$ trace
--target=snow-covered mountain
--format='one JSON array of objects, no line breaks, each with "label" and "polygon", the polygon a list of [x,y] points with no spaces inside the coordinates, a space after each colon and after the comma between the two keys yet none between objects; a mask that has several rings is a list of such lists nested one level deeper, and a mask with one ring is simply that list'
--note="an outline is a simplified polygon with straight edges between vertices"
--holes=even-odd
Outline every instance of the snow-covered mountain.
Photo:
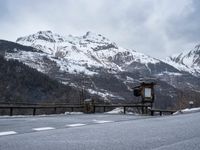
[{"label": "snow-covered mountain", "polygon": [[[40,31],[38,33],[23,37],[18,38],[16,42],[23,45],[31,46],[44,52],[44,54],[39,55],[46,55],[50,59],[56,62],[57,66],[59,67],[61,71],[67,71],[71,73],[75,73],[80,72],[84,73],[88,75],[92,75],[98,73],[97,70],[101,68],[109,70],[113,72],[125,71],[129,71],[135,70],[143,68],[151,71],[152,67],[159,64],[164,63],[159,60],[143,54],[132,50],[123,48],[119,46],[105,37],[99,34],[91,33],[93,32],[88,32],[84,35],[79,37],[70,35],[68,36],[62,36],[58,34],[54,33],[50,31]],[[31,56],[32,59],[38,59],[38,56],[35,58],[35,53],[28,53],[25,61],[29,61]],[[38,65],[32,63],[32,67],[36,67],[38,70]],[[42,63],[40,70],[44,72],[46,71],[42,69]],[[23,54],[24,56],[27,54]]]},{"label": "snow-covered mountain", "polygon": [[182,53],[178,55],[174,55],[170,57],[166,58],[166,60],[163,60],[167,63],[177,68],[178,70],[187,72],[191,73],[191,74],[196,76],[200,76],[200,45],[196,45],[194,49],[190,51]]},{"label": "snow-covered mountain", "polygon": [[[162,108],[167,107],[176,101],[179,94],[175,93],[181,90],[187,88],[187,89],[199,92],[200,85],[199,82],[199,78],[195,77],[186,71],[172,64],[172,59],[169,61],[163,61],[138,52],[134,50],[121,47],[107,38],[100,34],[89,32],[82,36],[71,36],[73,35],[64,36],[48,31],[40,31],[34,34],[18,38],[16,42],[19,43],[5,42],[0,41],[0,55],[2,55],[8,59],[16,59],[33,68],[63,83],[79,89],[83,88],[93,95],[97,95],[101,96],[103,100],[110,100],[118,102],[124,101],[129,102],[133,100],[133,96],[131,87],[138,85],[142,77],[143,78],[153,78],[157,81],[158,85],[157,91],[159,99],[157,102]],[[176,61],[175,63],[181,66]]]}]

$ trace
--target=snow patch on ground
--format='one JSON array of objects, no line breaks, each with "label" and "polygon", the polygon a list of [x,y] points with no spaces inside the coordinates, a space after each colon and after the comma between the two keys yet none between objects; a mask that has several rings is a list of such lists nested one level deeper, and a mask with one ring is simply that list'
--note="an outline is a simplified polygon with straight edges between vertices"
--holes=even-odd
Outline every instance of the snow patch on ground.
[{"label": "snow patch on ground", "polygon": [[[117,107],[119,108],[116,108],[111,111],[106,112],[106,114],[124,114],[124,111],[122,107]],[[126,114],[129,114],[134,115],[132,114],[137,115],[138,115],[138,114],[128,111],[126,111]]]},{"label": "snow patch on ground", "polygon": [[184,75],[180,73],[172,72],[165,71],[159,74],[156,74],[161,76],[162,75],[168,74],[166,75],[175,76],[180,76]]},{"label": "snow patch on ground", "polygon": [[101,91],[97,91],[92,89],[87,89],[87,90],[89,93],[98,95],[102,97],[103,99],[104,97],[104,101],[109,101],[109,98],[115,98],[123,100],[126,100],[122,97],[117,95],[113,95],[113,94],[105,90],[101,89]]},{"label": "snow patch on ground", "polygon": [[187,108],[182,110],[180,110],[174,113],[174,115],[182,114],[186,114],[191,113],[200,112],[200,107],[196,108],[190,108],[192,109]]},{"label": "snow patch on ground", "polygon": [[68,115],[80,115],[85,113],[82,112],[66,112],[63,114]]}]

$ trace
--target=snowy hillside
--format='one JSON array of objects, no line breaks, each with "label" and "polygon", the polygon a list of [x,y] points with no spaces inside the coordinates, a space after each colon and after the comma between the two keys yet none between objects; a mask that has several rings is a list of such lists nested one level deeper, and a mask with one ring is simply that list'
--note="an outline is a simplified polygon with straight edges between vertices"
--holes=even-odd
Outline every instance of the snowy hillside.
[{"label": "snowy hillside", "polygon": [[194,50],[192,50],[188,52],[182,53],[177,56],[173,56],[166,58],[165,62],[173,66],[179,70],[181,71],[185,71],[190,73],[196,76],[199,76],[200,74],[200,45],[196,45],[198,46],[195,46]]},{"label": "snowy hillside", "polygon": [[[148,68],[148,64],[153,64],[160,63],[160,61],[151,57],[135,51],[126,49],[119,46],[105,37],[99,34],[88,32],[84,36],[77,37],[70,35],[65,37],[50,31],[41,31],[37,33],[24,37],[18,38],[16,42],[23,45],[31,46],[44,52],[44,54],[27,53],[19,54],[19,53],[14,56],[6,56],[9,57],[21,57],[19,55],[23,55],[24,57],[19,59],[24,59],[25,62],[30,60],[30,56],[34,60],[39,59],[39,55],[43,56],[45,55],[51,60],[55,62],[61,71],[66,71],[72,73],[82,72],[88,75],[92,75],[98,73],[96,69],[104,68],[102,69],[112,70],[112,72],[116,72],[120,71],[127,70],[129,65],[136,62],[142,64]],[[32,68],[33,67],[38,69],[38,64],[32,64]],[[40,64],[41,66],[39,70],[46,72],[42,68],[44,67]]]},{"label": "snowy hillside", "polygon": [[[52,78],[77,89],[81,92],[83,88],[95,98],[108,102],[112,101],[118,103],[124,102],[129,103],[137,101],[139,100],[137,98],[133,98],[132,87],[136,86],[140,83],[141,79],[151,78],[155,78],[156,82],[158,83],[157,94],[159,98],[156,102],[156,104],[163,108],[170,107],[176,103],[176,102],[180,94],[176,93],[186,89],[193,91],[192,96],[195,93],[200,94],[200,79],[186,72],[187,67],[184,71],[175,65],[181,66],[180,63],[171,60],[169,61],[162,61],[144,54],[132,50],[121,47],[102,35],[90,32],[88,32],[82,36],[64,36],[48,31],[39,31],[37,33],[23,37],[17,38],[17,43],[0,40],[0,55],[3,55],[7,59],[16,59],[31,67],[36,69]],[[88,96],[80,95],[84,98]],[[195,66],[199,66],[197,62]],[[190,96],[188,92],[186,96]],[[182,66],[186,67],[183,63]]]}]

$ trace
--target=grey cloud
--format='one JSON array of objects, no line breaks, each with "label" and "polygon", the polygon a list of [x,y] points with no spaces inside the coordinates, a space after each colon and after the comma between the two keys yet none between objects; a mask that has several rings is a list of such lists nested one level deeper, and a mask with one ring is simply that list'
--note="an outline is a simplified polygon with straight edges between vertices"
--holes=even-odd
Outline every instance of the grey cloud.
[{"label": "grey cloud", "polygon": [[168,26],[167,30],[169,35],[173,40],[180,39],[180,38],[184,40],[186,42],[200,42],[200,15],[199,17],[200,9],[200,1],[198,0],[194,0],[193,3],[192,11],[188,14],[184,16],[177,17],[170,20],[169,19],[170,23]]},{"label": "grey cloud", "polygon": [[66,34],[81,35],[88,31],[88,30],[102,34],[124,47],[134,49],[152,56],[162,58],[181,51],[181,49],[185,49],[190,48],[191,45],[196,44],[199,40],[200,16],[199,18],[200,5],[198,0],[150,0],[94,0],[38,0],[30,1],[32,0],[0,0],[0,18],[1,22],[0,27],[0,38],[3,39],[14,40],[18,37],[36,32],[40,30],[52,30],[61,34]]}]

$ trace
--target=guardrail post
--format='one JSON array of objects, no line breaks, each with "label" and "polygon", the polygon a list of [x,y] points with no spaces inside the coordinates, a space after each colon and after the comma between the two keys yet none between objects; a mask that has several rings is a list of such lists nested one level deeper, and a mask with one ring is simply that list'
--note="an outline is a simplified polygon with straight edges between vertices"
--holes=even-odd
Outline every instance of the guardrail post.
[{"label": "guardrail post", "polygon": [[36,112],[36,108],[34,106],[33,111],[33,116],[35,116]]},{"label": "guardrail post", "polygon": [[13,109],[14,108],[10,107],[10,116],[14,115],[13,114]]},{"label": "guardrail post", "polygon": [[57,108],[55,106],[54,108],[54,112],[56,115],[57,111]]},{"label": "guardrail post", "polygon": [[141,107],[142,111],[142,114],[144,114],[144,106]]},{"label": "guardrail post", "polygon": [[126,107],[124,105],[123,110],[124,114],[126,114]]},{"label": "guardrail post", "polygon": [[154,116],[154,112],[155,111],[151,110],[151,116]]},{"label": "guardrail post", "polygon": [[146,114],[148,114],[148,106],[145,107],[146,111]]},{"label": "guardrail post", "polygon": [[103,110],[104,113],[106,111],[106,107],[104,105]]},{"label": "guardrail post", "polygon": [[71,107],[71,112],[73,112],[74,111],[74,107]]}]

